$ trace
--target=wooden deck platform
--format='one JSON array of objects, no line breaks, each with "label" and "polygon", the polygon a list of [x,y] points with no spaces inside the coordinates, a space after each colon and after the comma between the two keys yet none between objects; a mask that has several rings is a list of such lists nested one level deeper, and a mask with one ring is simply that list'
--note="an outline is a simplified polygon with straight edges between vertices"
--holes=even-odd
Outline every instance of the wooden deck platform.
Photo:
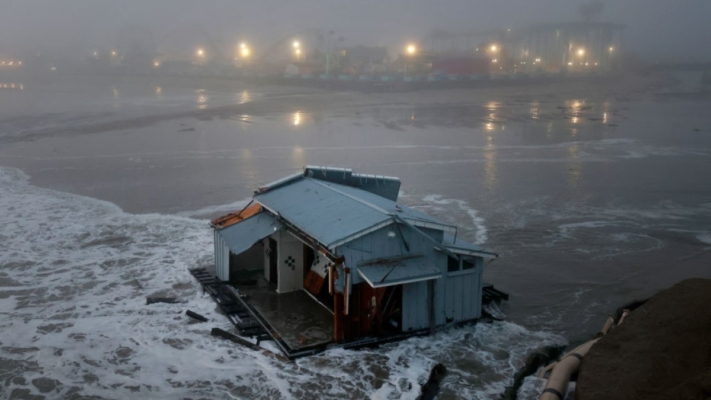
[{"label": "wooden deck platform", "polygon": [[280,294],[262,278],[258,279],[252,284],[244,284],[236,286],[220,282],[210,272],[203,268],[190,269],[191,274],[200,282],[205,293],[209,293],[220,309],[235,327],[240,336],[256,338],[257,344],[263,340],[273,340],[286,356],[291,359],[318,353],[326,349],[333,341],[333,314],[303,290]]}]

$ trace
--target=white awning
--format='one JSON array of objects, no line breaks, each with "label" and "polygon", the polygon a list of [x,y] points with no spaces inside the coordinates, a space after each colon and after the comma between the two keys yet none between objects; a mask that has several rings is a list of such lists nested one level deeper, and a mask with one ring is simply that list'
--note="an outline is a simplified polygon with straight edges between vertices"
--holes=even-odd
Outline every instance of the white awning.
[{"label": "white awning", "polygon": [[441,270],[426,258],[411,259],[403,259],[392,262],[366,265],[357,267],[360,276],[369,283],[371,287],[376,288],[385,287],[434,279],[439,279],[442,275]]},{"label": "white awning", "polygon": [[271,214],[267,212],[261,212],[247,219],[223,229],[217,231],[217,234],[222,238],[229,248],[232,253],[239,254],[247,250],[257,242],[262,239],[283,228],[283,225]]}]

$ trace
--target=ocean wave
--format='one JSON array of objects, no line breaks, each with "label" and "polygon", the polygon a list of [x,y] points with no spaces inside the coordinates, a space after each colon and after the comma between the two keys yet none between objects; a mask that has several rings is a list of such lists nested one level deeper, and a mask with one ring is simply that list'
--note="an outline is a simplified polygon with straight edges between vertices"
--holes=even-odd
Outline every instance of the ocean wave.
[{"label": "ocean wave", "polygon": [[[176,398],[180,397],[221,398],[416,398],[434,362],[443,362],[450,371],[441,387],[445,396],[482,399],[499,396],[513,380],[513,371],[524,362],[528,353],[548,344],[565,342],[560,336],[544,332],[533,332],[512,323],[481,324],[442,331],[431,337],[415,338],[374,349],[355,351],[336,349],[287,364],[210,336],[212,326],[230,330],[231,326],[188,272],[188,268],[212,264],[212,234],[205,221],[178,215],[128,214],[112,203],[32,186],[27,175],[15,169],[0,168],[0,243],[0,291],[3,335],[0,350],[0,365],[11,366],[5,376],[4,393],[26,389],[30,395],[45,395],[33,381],[49,385],[53,398],[73,395],[105,397]],[[184,303],[145,305],[145,296],[158,293],[179,297]],[[183,315],[188,308],[209,318],[209,324],[195,324]],[[432,204],[447,205],[447,198],[433,197]],[[217,209],[207,208],[185,214],[209,213]],[[467,212],[466,203],[449,202]]]}]

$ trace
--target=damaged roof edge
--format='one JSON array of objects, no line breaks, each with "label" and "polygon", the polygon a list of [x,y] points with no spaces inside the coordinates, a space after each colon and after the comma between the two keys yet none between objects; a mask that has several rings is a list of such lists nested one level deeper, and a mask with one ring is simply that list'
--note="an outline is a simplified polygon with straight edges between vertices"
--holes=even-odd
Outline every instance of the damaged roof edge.
[{"label": "damaged roof edge", "polygon": [[287,185],[293,181],[304,177],[304,173],[297,173],[280,179],[259,187],[254,193],[255,195],[262,193]]},{"label": "damaged roof edge", "polygon": [[476,251],[461,249],[455,247],[445,246],[447,249],[456,254],[474,256],[490,259],[494,259],[499,257],[498,254],[485,251]]}]

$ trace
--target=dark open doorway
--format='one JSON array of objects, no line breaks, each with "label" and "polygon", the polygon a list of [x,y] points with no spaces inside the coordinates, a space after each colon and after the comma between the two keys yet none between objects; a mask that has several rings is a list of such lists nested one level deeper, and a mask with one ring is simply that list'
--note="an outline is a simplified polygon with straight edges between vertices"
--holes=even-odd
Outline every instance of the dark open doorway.
[{"label": "dark open doorway", "polygon": [[269,238],[269,283],[274,285],[278,285],[278,270],[277,272],[278,264],[278,248],[277,241],[272,238]]}]

